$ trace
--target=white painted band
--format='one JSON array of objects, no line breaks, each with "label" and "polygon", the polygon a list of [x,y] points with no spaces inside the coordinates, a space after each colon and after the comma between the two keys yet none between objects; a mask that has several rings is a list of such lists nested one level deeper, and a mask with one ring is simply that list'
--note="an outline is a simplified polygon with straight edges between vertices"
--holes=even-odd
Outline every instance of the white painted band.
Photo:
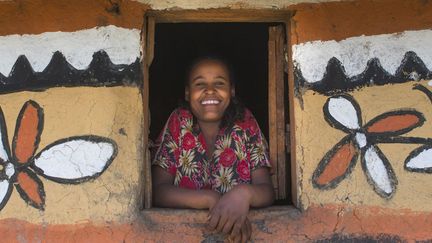
[{"label": "white painted band", "polygon": [[59,51],[63,53],[69,63],[77,69],[86,69],[92,59],[92,55],[99,50],[105,50],[114,64],[129,64],[134,62],[140,55],[140,31],[137,29],[130,29],[122,28],[110,25],[105,27],[100,27],[72,32],[50,32],[34,35],[24,34],[26,35],[16,35],[0,36],[0,73],[6,76],[9,74],[15,62],[20,55],[25,55],[35,71],[41,72],[49,63],[54,52]]},{"label": "white painted band", "polygon": [[400,65],[406,52],[413,51],[422,59],[428,69],[432,71],[432,50],[430,42],[432,38],[432,30],[409,31],[405,31],[400,33],[352,37],[338,42],[333,40],[327,41],[315,41],[299,44],[293,46],[293,54],[294,64],[301,69],[304,78],[311,83],[319,81],[323,78],[329,58],[335,57],[341,61],[344,66],[346,73],[350,77],[361,73],[365,70],[368,60],[375,58],[379,59],[382,66],[387,72],[394,74]]}]

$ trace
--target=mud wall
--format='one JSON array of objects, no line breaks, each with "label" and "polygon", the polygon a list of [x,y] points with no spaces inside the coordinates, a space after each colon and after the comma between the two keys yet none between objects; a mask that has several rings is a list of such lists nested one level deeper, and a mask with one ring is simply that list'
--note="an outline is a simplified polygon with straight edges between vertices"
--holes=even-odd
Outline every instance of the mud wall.
[{"label": "mud wall", "polygon": [[139,242],[143,240],[180,241],[218,240],[222,237],[205,231],[205,212],[198,211],[153,209],[141,212],[139,206],[143,175],[142,137],[143,131],[142,96],[142,58],[140,34],[144,15],[147,10],[194,9],[220,8],[225,10],[256,9],[291,10],[293,15],[290,21],[293,83],[295,153],[296,161],[294,165],[298,207],[277,207],[251,212],[255,241],[375,240],[394,241],[430,239],[431,214],[429,182],[432,170],[432,53],[428,43],[432,36],[432,2],[392,0],[372,1],[224,1],[51,1],[35,0],[31,1],[0,1],[0,105],[2,109],[0,127],[1,136],[0,231],[8,242],[34,241],[107,242]]}]

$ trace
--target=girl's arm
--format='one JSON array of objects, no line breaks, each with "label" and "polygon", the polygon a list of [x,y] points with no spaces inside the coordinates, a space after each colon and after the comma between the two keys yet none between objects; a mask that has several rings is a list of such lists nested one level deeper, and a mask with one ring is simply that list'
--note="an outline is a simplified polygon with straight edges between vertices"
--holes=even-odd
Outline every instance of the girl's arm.
[{"label": "girl's arm", "polygon": [[222,196],[220,200],[216,204],[209,212],[209,219],[208,226],[210,230],[214,230],[228,234],[230,231],[232,236],[237,236],[245,223],[250,207],[263,207],[271,205],[274,200],[274,195],[272,183],[270,177],[269,169],[265,167],[262,167],[252,171],[252,182],[250,185],[244,184],[237,185],[231,190]]},{"label": "girl's arm", "polygon": [[161,207],[184,208],[205,209],[209,209],[213,207],[219,199],[220,195],[216,192],[212,190],[195,190],[182,188],[178,187],[173,184],[174,180],[174,176],[158,166],[152,166],[153,186],[153,200],[155,205]]},{"label": "girl's arm", "polygon": [[251,207],[257,208],[270,206],[274,201],[274,194],[273,187],[270,176],[269,170],[266,166],[253,171],[251,175],[252,179],[252,183],[248,185],[249,184],[243,184],[236,186],[237,190],[245,190],[245,197]]}]

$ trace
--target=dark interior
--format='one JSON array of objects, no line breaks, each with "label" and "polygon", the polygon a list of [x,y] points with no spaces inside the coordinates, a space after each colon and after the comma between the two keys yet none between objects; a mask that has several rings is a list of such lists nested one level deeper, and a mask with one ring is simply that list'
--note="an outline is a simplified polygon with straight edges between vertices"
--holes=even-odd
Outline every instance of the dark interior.
[{"label": "dark interior", "polygon": [[153,141],[157,138],[170,114],[184,97],[184,83],[186,71],[193,60],[201,56],[212,55],[220,56],[227,60],[233,68],[236,81],[236,94],[254,114],[264,134],[268,139],[268,52],[268,30],[269,24],[263,23],[183,23],[179,24],[156,24],[154,58],[151,65],[149,78],[150,82],[150,106],[151,116],[150,137]]},{"label": "dark interior", "polygon": [[[170,114],[184,98],[184,83],[186,76],[186,71],[195,59],[202,56],[215,55],[222,57],[228,61],[234,71],[236,86],[236,94],[245,104],[247,108],[251,110],[259,124],[262,131],[267,139],[269,138],[268,117],[268,36],[269,26],[276,25],[272,23],[177,23],[173,24],[156,24],[154,58],[150,68],[149,84],[150,88],[150,109],[151,115],[150,138],[154,142],[163,128]],[[291,203],[290,176],[290,166],[287,166],[286,176],[287,182],[287,199],[279,200],[274,203],[286,205]],[[286,158],[289,162],[289,154]]]}]

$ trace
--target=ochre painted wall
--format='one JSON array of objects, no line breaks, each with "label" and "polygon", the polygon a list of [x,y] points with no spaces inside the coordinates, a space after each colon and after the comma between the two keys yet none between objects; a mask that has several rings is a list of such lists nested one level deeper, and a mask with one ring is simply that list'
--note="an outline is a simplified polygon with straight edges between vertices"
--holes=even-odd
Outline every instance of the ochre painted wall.
[{"label": "ochre painted wall", "polygon": [[41,136],[39,150],[43,149],[49,144],[57,140],[70,137],[89,134],[108,137],[116,141],[119,149],[116,158],[106,171],[94,181],[76,185],[56,183],[42,178],[46,196],[46,206],[44,212],[31,208],[22,200],[17,192],[13,191],[11,197],[1,212],[1,218],[6,219],[10,218],[24,220],[31,223],[42,224],[70,224],[92,220],[99,222],[111,221],[120,223],[127,222],[135,218],[138,212],[137,200],[141,177],[140,172],[142,161],[142,130],[141,125],[142,119],[141,96],[138,89],[130,87],[96,88],[75,87],[73,88],[52,88],[43,92],[23,92],[11,94],[1,95],[0,100],[1,107],[4,113],[9,139],[14,133],[16,120],[23,104],[29,100],[36,101],[44,110],[44,126]]},{"label": "ochre painted wall", "polygon": [[[312,186],[311,177],[317,167],[317,163],[322,159],[324,155],[347,134],[342,131],[331,126],[324,120],[323,106],[328,97],[316,94],[312,91],[307,91],[303,96],[303,109],[298,109],[296,113],[296,139],[298,155],[298,165],[302,170],[301,178],[303,178],[301,187],[300,200],[303,206],[338,203],[349,205],[376,205],[384,208],[407,209],[418,211],[432,211],[432,207],[426,203],[430,197],[430,185],[431,175],[426,173],[412,173],[404,169],[404,162],[409,153],[420,145],[418,144],[382,144],[378,145],[392,166],[398,182],[394,195],[391,199],[384,199],[376,194],[368,182],[360,164],[360,159],[356,164],[350,176],[346,178],[333,190],[320,190]],[[420,83],[428,87],[427,81],[420,81],[376,87],[368,87],[351,93],[360,106],[362,114],[363,124],[383,113],[402,109],[414,109],[423,113],[426,120],[423,125],[403,135],[406,136],[427,138],[431,136],[432,126],[432,104],[427,96],[416,90],[412,90],[413,83]],[[296,100],[297,107],[301,107]],[[316,134],[321,134],[317,138]]]},{"label": "ochre painted wall", "polygon": [[[219,8],[227,9],[268,9],[293,11],[290,37],[295,89],[293,93],[295,152],[296,163],[292,166],[296,173],[298,210],[291,207],[278,207],[251,212],[255,241],[298,241],[359,239],[386,240],[431,240],[430,174],[427,166],[432,163],[428,145],[424,147],[426,168],[419,172],[404,168],[405,161],[411,152],[422,145],[413,140],[431,143],[432,131],[432,52],[428,44],[432,34],[432,1],[417,0],[347,1],[276,1],[272,5],[265,1],[222,1],[215,3],[200,1],[80,1],[54,1],[32,0],[28,1],[0,1],[0,38],[2,57],[0,61],[1,85],[0,105],[4,114],[8,140],[11,145],[19,112],[26,101],[33,100],[43,109],[44,124],[36,154],[58,139],[84,135],[97,136],[116,145],[117,153],[112,152],[113,162],[100,159],[104,169],[97,167],[88,181],[76,177],[72,183],[60,183],[30,165],[23,166],[33,171],[45,190],[28,189],[34,199],[44,194],[44,211],[36,208],[13,187],[9,198],[0,204],[0,233],[8,242],[37,241],[91,242],[185,241],[217,240],[221,237],[205,231],[205,212],[153,209],[140,213],[139,206],[144,164],[142,151],[147,145],[142,143],[143,122],[141,88],[142,81],[140,35],[144,14],[148,10]],[[370,134],[366,134],[366,145],[359,147],[364,140],[353,138],[352,152],[360,155],[348,172],[343,167],[345,154],[335,161],[342,175],[341,179],[318,186],[319,170],[329,167],[319,165],[325,154],[347,134],[337,122],[355,120],[355,109],[361,110],[362,125],[380,114],[391,111],[410,110],[423,119],[416,128],[392,137],[417,137],[402,144],[378,144],[392,168],[392,178],[386,180],[387,167],[362,168],[361,153],[372,146]],[[80,150],[84,156],[73,157],[68,165],[80,167],[74,172],[86,169],[92,171],[84,158],[92,154]],[[324,114],[327,101],[348,112]],[[88,148],[100,142],[105,140],[92,140]],[[58,172],[63,179],[66,175],[59,168]],[[53,158],[64,158],[55,152]],[[329,170],[327,180],[335,170]]]}]

